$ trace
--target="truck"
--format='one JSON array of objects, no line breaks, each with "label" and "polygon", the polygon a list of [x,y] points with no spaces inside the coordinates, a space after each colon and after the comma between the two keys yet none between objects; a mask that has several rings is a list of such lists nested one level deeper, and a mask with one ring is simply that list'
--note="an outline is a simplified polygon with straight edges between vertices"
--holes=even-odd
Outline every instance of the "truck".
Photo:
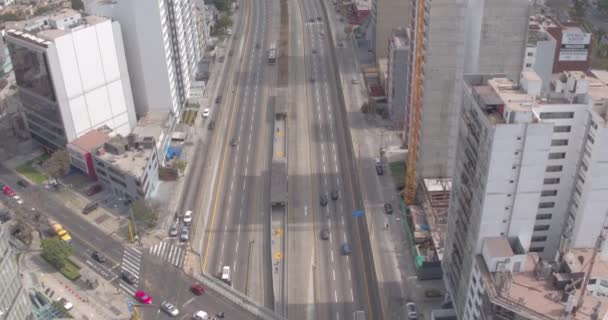
[{"label": "truck", "polygon": [[68,243],[70,243],[72,238],[71,237],[68,232],[64,229],[62,225],[53,220],[49,220],[49,224],[51,228],[51,233],[56,236],[60,239]]}]

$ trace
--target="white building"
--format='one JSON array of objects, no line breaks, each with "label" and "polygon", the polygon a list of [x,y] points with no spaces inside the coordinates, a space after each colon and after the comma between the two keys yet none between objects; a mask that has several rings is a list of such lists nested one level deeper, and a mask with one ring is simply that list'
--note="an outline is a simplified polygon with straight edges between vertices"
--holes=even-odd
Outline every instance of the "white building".
[{"label": "white building", "polygon": [[[395,29],[393,32],[389,41],[388,52],[388,65],[387,88],[389,115],[396,125],[400,127],[404,127],[406,116],[406,108],[405,108],[407,92],[408,63],[409,51],[409,35],[407,30],[403,29]],[[404,131],[407,132],[407,126]]]},{"label": "white building", "polygon": [[[488,269],[495,273],[497,267],[488,261],[487,255],[511,259],[508,268],[514,273],[523,270],[527,253],[532,252],[547,260],[555,260],[559,253],[572,249],[593,247],[603,225],[607,227],[608,199],[606,192],[608,184],[608,128],[606,115],[608,111],[608,82],[576,71],[564,74],[554,81],[555,92],[541,96],[542,79],[532,72],[522,72],[521,86],[503,76],[465,76],[463,102],[448,219],[448,235],[443,263],[446,286],[450,292],[460,319],[474,319],[481,309],[474,300],[479,297],[471,288],[478,284],[471,277],[477,255],[483,255]],[[499,237],[507,240],[490,240],[502,244],[489,246],[505,248],[488,250],[487,240]]]},{"label": "white building", "polygon": [[172,1],[168,0],[153,1],[125,0],[108,1],[88,0],[85,4],[85,11],[92,14],[109,17],[120,22],[124,39],[125,49],[137,115],[142,117],[150,111],[161,111],[170,112],[175,116],[179,115],[190,93],[191,80],[196,76],[197,64],[201,57],[193,0]]},{"label": "white building", "polygon": [[550,33],[539,27],[539,22],[532,20],[530,22],[525,54],[523,71],[534,71],[541,79],[543,83],[542,92],[548,92],[553,73],[554,56],[555,54],[557,42]]},{"label": "white building", "polygon": [[25,114],[32,137],[49,149],[63,148],[68,143],[92,129],[105,126],[121,134],[128,134],[135,125],[136,121],[131,90],[124,52],[120,24],[98,16],[83,16],[79,13],[70,9],[66,9],[57,13],[27,21],[10,24],[7,28],[5,39],[10,55]]}]

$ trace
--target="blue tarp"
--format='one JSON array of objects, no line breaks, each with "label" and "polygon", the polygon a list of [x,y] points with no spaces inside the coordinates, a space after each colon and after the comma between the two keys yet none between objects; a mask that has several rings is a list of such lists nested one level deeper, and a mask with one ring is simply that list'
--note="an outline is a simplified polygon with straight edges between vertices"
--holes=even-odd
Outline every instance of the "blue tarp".
[{"label": "blue tarp", "polygon": [[169,146],[167,150],[166,159],[169,160],[173,159],[174,158],[179,158],[182,152],[182,151],[181,147],[171,146]]}]

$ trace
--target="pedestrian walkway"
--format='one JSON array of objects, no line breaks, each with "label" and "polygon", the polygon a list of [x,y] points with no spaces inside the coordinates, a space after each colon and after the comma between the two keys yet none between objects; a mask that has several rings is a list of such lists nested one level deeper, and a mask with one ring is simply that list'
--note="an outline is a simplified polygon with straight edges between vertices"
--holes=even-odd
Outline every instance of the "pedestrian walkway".
[{"label": "pedestrian walkway", "polygon": [[162,241],[153,246],[149,248],[149,253],[153,256],[158,256],[163,260],[173,265],[178,268],[183,268],[187,247],[185,243],[172,243],[168,241]]},{"label": "pedestrian walkway", "polygon": [[142,253],[138,249],[131,247],[125,247],[123,254],[121,265],[121,271],[126,272],[134,276],[136,280],[132,285],[127,283],[123,280],[120,281],[119,287],[124,291],[130,296],[133,296],[137,290],[139,283],[139,279],[140,268],[142,257]]}]

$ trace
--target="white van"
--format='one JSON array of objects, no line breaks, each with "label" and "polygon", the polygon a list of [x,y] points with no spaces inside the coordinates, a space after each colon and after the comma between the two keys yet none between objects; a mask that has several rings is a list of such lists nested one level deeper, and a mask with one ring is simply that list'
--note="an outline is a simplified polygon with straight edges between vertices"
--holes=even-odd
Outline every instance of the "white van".
[{"label": "white van", "polygon": [[224,266],[222,269],[221,280],[226,283],[226,284],[231,285],[231,271],[229,266]]},{"label": "white van", "polygon": [[193,320],[209,320],[208,314],[204,311],[197,311],[193,316]]}]

